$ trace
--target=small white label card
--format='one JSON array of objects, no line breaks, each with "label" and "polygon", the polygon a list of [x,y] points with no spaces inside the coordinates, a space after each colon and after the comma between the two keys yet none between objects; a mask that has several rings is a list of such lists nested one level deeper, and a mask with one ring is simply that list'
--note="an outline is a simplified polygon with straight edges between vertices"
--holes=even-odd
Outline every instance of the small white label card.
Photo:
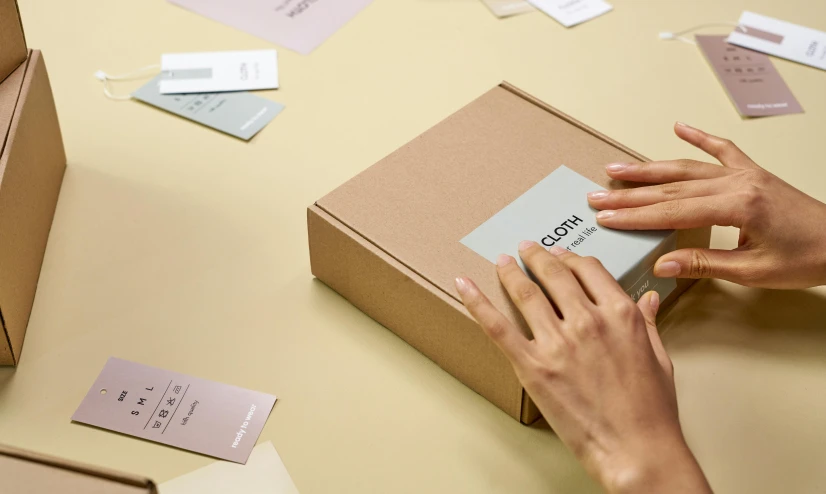
[{"label": "small white label card", "polygon": [[589,20],[604,14],[612,10],[613,6],[602,0],[528,0],[533,6],[550,16],[566,27],[571,27]]},{"label": "small white label card", "polygon": [[746,11],[740,16],[738,28],[730,34],[726,41],[739,46],[804,64],[821,69],[826,70],[826,32],[820,31]]},{"label": "small white label card", "polygon": [[253,50],[251,51],[232,51],[166,54],[162,55],[160,90],[162,94],[219,92],[270,89],[278,88],[277,54],[275,50]]},{"label": "small white label card", "polygon": [[495,15],[500,18],[507,17],[529,12],[533,12],[535,10],[527,0],[482,0],[491,11]]},{"label": "small white label card", "polygon": [[73,416],[71,420],[94,426],[239,463],[246,463],[276,401],[276,396],[160,369],[116,358],[110,358]]}]

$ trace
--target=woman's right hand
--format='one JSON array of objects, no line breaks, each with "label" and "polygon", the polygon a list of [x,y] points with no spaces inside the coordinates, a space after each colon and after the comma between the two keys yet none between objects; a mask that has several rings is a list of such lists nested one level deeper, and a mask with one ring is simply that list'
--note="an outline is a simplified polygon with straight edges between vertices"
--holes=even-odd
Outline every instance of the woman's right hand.
[{"label": "woman's right hand", "polygon": [[719,278],[748,286],[771,288],[803,288],[826,284],[826,205],[798,190],[759,166],[730,141],[678,123],[674,131],[680,138],[701,149],[721,162],[724,166],[690,160],[663,161],[646,163],[617,163],[606,165],[607,174],[613,179],[658,185],[614,191],[600,191],[589,194],[589,203],[599,211],[597,221],[605,227],[624,230],[685,229],[716,225],[738,227],[740,231],[738,247],[733,250],[699,249],[681,249],[664,255],[655,264],[654,275],[666,278]]}]

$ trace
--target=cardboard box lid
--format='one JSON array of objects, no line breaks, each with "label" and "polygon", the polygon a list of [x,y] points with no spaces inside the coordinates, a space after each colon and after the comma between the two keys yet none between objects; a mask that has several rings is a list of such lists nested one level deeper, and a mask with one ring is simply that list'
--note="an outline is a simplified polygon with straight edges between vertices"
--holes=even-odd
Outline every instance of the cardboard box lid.
[{"label": "cardboard box lid", "polygon": [[111,470],[99,468],[23,450],[0,445],[0,491],[5,492],[23,493],[88,494],[157,494],[157,489],[154,483],[148,479]]},{"label": "cardboard box lid", "polygon": [[22,25],[16,0],[0,0],[0,82],[14,70],[14,69],[26,59],[27,55],[27,49]]},{"label": "cardboard box lid", "polygon": [[603,187],[615,189],[625,186],[611,181],[604,172],[604,165],[613,162],[641,161],[645,158],[506,83],[502,83],[318,201],[318,206],[458,301],[453,279],[460,274],[471,277],[498,307],[515,321],[522,321],[500,284],[491,263],[459,242],[462,238],[563,164]]}]

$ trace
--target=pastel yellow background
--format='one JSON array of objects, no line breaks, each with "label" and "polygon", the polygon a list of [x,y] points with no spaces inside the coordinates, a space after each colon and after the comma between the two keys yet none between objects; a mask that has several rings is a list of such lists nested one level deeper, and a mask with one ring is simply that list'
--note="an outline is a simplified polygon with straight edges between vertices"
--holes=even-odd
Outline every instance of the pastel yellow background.
[{"label": "pastel yellow background", "polygon": [[[671,135],[675,119],[733,139],[760,164],[812,195],[826,200],[823,144],[826,121],[826,72],[781,60],[773,60],[807,113],[742,121],[695,46],[658,40],[658,33],[707,22],[735,21],[744,8],[826,31],[826,3],[805,1],[613,0],[614,12],[569,30],[539,12],[498,21],[479,0],[378,0],[308,57],[279,48],[281,89],[258,94],[285,104],[287,109],[248,144],[144,105],[106,100],[93,74],[98,68],[117,74],[159,61],[161,53],[272,48],[272,44],[158,0],[19,0],[29,46],[43,50],[53,86],[69,162],[19,368],[0,368],[0,442],[144,475],[161,482],[208,464],[213,459],[69,422],[69,418],[110,355],[275,394],[280,397],[260,439],[273,441],[300,492],[465,492],[599,492],[595,485],[548,428],[520,426],[310,276],[304,210],[309,204],[504,79],[653,159],[704,156]],[[664,324],[666,345],[675,362],[682,423],[689,441],[717,493],[826,492],[826,307],[823,289],[788,292],[744,289],[723,282],[705,282],[694,288]],[[715,231],[716,246],[735,246],[737,231]],[[121,94],[139,87],[140,81],[114,85]]]}]

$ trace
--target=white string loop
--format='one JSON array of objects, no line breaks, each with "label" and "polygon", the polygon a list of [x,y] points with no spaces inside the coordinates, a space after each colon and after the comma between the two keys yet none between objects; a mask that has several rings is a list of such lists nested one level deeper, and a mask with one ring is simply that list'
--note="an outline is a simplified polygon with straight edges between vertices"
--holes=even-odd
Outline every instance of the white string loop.
[{"label": "white string loop", "polygon": [[696,42],[682,35],[698,30],[710,27],[734,27],[741,30],[743,32],[747,32],[747,28],[738,23],[730,22],[723,22],[721,23],[709,23],[697,25],[677,32],[659,32],[659,38],[663,40],[677,40],[689,44],[696,45]]},{"label": "white string loop", "polygon": [[106,97],[113,100],[129,100],[133,97],[130,95],[116,95],[111,92],[110,84],[109,81],[117,81],[130,80],[148,76],[144,73],[151,70],[160,71],[160,65],[156,64],[152,64],[141,68],[129,73],[120,75],[111,75],[101,70],[95,71],[94,76],[103,83],[103,91]]}]

